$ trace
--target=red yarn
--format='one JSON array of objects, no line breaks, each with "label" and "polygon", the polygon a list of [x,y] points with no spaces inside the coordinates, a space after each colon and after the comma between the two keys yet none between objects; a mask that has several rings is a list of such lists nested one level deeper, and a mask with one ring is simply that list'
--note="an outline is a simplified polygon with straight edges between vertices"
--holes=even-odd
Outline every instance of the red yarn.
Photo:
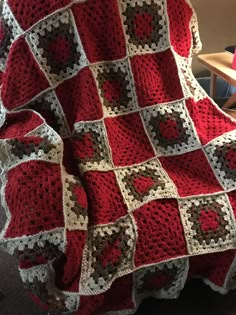
[{"label": "red yarn", "polygon": [[79,72],[76,76],[64,82],[56,88],[56,92],[64,111],[71,129],[73,129],[73,124],[77,122],[83,121],[96,120],[102,118],[102,107],[101,102],[99,98],[94,77],[90,69],[86,67]]},{"label": "red yarn", "polygon": [[196,151],[187,153],[184,155],[175,156],[175,160],[171,157],[164,157],[160,158],[161,163],[174,182],[178,190],[179,196],[187,196],[203,194],[209,194],[222,191],[222,189],[213,172],[202,150],[198,150]]},{"label": "red yarn", "polygon": [[[63,226],[64,222],[63,217],[63,213],[61,212],[62,204],[61,194],[62,190],[60,176],[60,168],[56,165],[39,161],[31,161],[19,165],[8,172],[8,182],[6,188],[6,199],[12,215],[11,222],[6,232],[6,237],[20,237],[26,235],[32,235],[41,232],[42,230],[47,231]],[[32,183],[33,181],[36,185],[35,189],[32,189]],[[27,196],[27,201],[25,200],[25,196]]]},{"label": "red yarn", "polygon": [[31,131],[39,126],[43,123],[43,121],[41,117],[35,113],[31,111],[26,110],[20,112],[7,114],[7,121],[8,123],[4,125],[5,128],[0,129],[0,139],[2,139],[15,138],[20,136],[24,136]]},{"label": "red yarn", "polygon": [[[111,147],[113,158],[114,164],[117,166],[122,166],[129,165],[142,162],[150,158],[155,157],[151,145],[144,130],[144,128],[139,114],[134,114],[126,115],[118,117],[110,118],[105,118],[105,123],[107,131],[109,143]],[[129,127],[132,126],[132,128]]]},{"label": "red yarn", "polygon": [[101,1],[91,0],[86,3],[73,7],[73,12],[76,24],[79,30],[81,38],[87,57],[91,63],[107,60],[117,60],[125,57],[126,53],[126,45],[119,14],[117,0],[105,0]]},{"label": "red yarn", "polygon": [[221,134],[225,132],[229,132],[235,129],[235,123],[228,117],[226,115],[224,116],[220,113],[218,108],[214,105],[213,105],[211,100],[207,98],[197,101],[190,99],[186,100],[186,105],[192,120],[193,120],[196,129],[199,137],[202,143],[205,144],[221,135]]},{"label": "red yarn", "polygon": [[32,26],[40,20],[46,16],[61,8],[65,7],[67,5],[72,1],[70,0],[41,0],[40,2],[37,0],[25,0],[22,2],[13,0],[9,0],[8,2],[11,9],[19,23],[24,30],[26,30]]},{"label": "red yarn", "polygon": [[106,224],[110,222],[114,222],[121,217],[127,215],[127,207],[124,202],[121,194],[120,189],[117,183],[115,175],[113,172],[99,173],[101,172],[88,172],[85,176],[85,180],[87,184],[85,189],[90,192],[88,196],[90,205],[89,212],[89,221],[92,226],[99,224]]},{"label": "red yarn", "polygon": [[135,82],[136,88],[139,104],[139,106],[143,107],[172,101],[183,98],[183,93],[179,81],[177,80],[178,74],[177,69],[172,52],[169,50],[155,54],[151,54],[135,56],[131,59],[131,63]]},{"label": "red yarn", "polygon": [[178,1],[172,0],[167,1],[167,7],[168,13],[171,32],[170,33],[170,41],[176,52],[180,55],[184,57],[189,57],[191,46],[191,37],[192,35],[189,27],[192,16],[192,9],[188,6],[183,4],[186,0],[180,0]]},{"label": "red yarn", "polygon": [[[134,212],[134,216],[137,226],[138,236],[135,254],[135,264],[137,267],[141,266],[145,263],[150,264],[157,260],[162,261],[166,260],[171,257],[175,257],[185,255],[187,251],[183,230],[179,214],[178,213],[178,206],[176,200],[169,199],[160,201],[155,200],[148,203],[138,209]],[[178,252],[175,251],[178,247]]]},{"label": "red yarn", "polygon": [[43,73],[40,69],[27,44],[24,38],[19,38],[13,45],[9,55],[6,69],[2,84],[2,99],[6,107],[10,110],[22,105],[29,101],[38,94],[42,91],[49,87],[49,84]]}]

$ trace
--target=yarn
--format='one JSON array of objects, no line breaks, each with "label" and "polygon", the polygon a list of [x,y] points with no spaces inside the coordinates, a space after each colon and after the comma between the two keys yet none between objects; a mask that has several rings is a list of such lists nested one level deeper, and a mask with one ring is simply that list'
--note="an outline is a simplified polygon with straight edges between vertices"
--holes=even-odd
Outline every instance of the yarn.
[{"label": "yarn", "polygon": [[144,298],[151,296],[157,298],[177,298],[187,281],[198,276],[214,290],[224,294],[236,287],[236,122],[220,110],[199,85],[191,70],[192,55],[201,49],[196,15],[188,0],[40,0],[2,0],[1,4],[0,43],[0,163],[2,187],[2,203],[8,219],[0,237],[0,246],[18,260],[21,279],[34,300],[49,311],[57,314],[73,312],[78,315],[117,314],[134,314]]}]

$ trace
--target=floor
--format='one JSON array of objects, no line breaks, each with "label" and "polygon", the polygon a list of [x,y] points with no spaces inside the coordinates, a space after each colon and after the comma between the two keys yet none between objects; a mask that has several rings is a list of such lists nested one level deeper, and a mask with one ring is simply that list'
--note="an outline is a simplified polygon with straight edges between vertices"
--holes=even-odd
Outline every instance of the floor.
[{"label": "floor", "polygon": [[234,291],[225,296],[220,295],[217,293],[213,292],[205,285],[198,281],[192,281],[185,289],[182,293],[179,299],[175,300],[159,300],[159,301],[152,299],[145,301],[141,306],[136,315],[236,315],[236,291]]}]

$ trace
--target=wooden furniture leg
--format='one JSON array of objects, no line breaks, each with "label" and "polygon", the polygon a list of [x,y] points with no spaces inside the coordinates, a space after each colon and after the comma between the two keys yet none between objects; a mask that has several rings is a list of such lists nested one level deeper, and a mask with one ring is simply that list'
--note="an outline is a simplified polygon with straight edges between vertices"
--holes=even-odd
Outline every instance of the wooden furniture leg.
[{"label": "wooden furniture leg", "polygon": [[236,102],[236,93],[234,93],[223,106],[222,109],[225,112],[236,120],[236,111],[233,107],[233,106]]},{"label": "wooden furniture leg", "polygon": [[210,97],[214,99],[215,98],[216,90],[216,80],[217,76],[212,72],[211,73],[210,88]]},{"label": "wooden furniture leg", "polygon": [[236,103],[236,93],[234,93],[227,101],[223,106],[222,108],[225,109],[229,109],[233,106],[232,105]]}]

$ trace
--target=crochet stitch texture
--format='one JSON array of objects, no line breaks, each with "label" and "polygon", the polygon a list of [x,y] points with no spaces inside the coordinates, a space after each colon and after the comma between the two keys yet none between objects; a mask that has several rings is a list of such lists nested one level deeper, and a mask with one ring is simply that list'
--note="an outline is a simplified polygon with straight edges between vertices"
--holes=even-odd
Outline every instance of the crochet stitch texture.
[{"label": "crochet stitch texture", "polygon": [[144,297],[176,298],[188,280],[196,276],[200,277],[215,290],[223,294],[236,287],[236,122],[220,110],[201,88],[192,74],[191,65],[192,56],[201,49],[195,12],[188,0],[40,0],[3,0],[1,4],[0,59],[1,78],[0,119],[0,160],[2,187],[2,202],[8,218],[0,237],[0,246],[17,257],[22,280],[36,302],[50,311],[58,313],[74,312],[78,315],[115,314],[133,314]]}]

